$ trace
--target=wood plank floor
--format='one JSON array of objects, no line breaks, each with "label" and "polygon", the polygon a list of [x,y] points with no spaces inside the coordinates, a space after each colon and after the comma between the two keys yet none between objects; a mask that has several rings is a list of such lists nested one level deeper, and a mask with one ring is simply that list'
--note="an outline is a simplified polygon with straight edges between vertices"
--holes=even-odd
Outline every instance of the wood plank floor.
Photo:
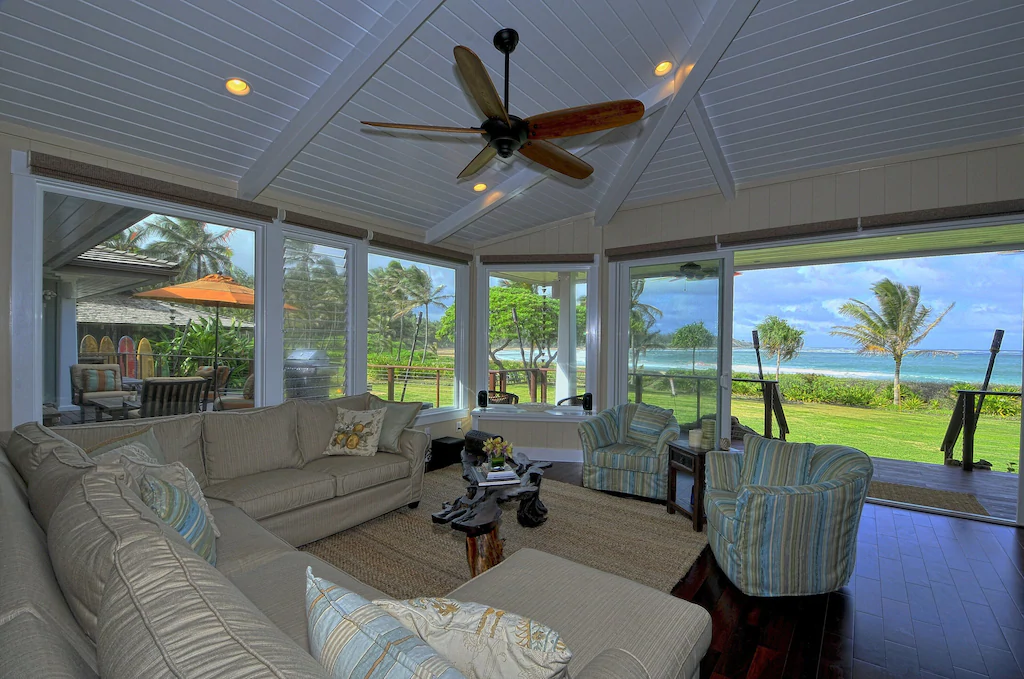
[{"label": "wood plank floor", "polygon": [[[735,589],[707,549],[673,589],[674,595],[702,606],[713,616],[713,642],[702,663],[701,675],[704,679],[794,677],[814,679],[913,677],[959,679],[1011,679],[1024,677],[1024,531],[1008,527],[868,504],[859,527],[856,574],[849,586],[829,595],[776,599],[748,597]],[[580,485],[582,464],[556,463],[546,477]],[[680,516],[680,530],[692,530],[686,518]]]}]

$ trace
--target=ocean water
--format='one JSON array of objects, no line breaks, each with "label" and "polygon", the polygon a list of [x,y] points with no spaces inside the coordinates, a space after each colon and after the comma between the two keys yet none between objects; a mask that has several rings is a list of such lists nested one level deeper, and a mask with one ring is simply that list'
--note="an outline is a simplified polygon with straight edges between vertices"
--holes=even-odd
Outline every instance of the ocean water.
[{"label": "ocean water", "polygon": [[[802,350],[795,359],[782,364],[781,372],[785,374],[819,374],[850,378],[891,380],[894,365],[892,359],[886,356],[861,354],[849,349],[812,349]],[[901,376],[904,381],[935,382],[964,382],[979,383],[983,380],[990,355],[988,351],[965,350],[956,352],[955,356],[913,356],[905,358],[901,370]],[[689,369],[691,365],[691,350],[655,349],[647,352],[641,363],[645,371],[657,371]],[[1022,352],[1003,350],[997,356],[992,378],[992,384],[1021,386]],[[757,373],[754,349],[734,348],[733,353],[733,372]],[[697,351],[697,368],[712,369],[716,357],[714,351]],[[775,364],[762,352],[765,376],[774,376]],[[510,360],[519,360],[519,351],[501,351],[498,356]],[[584,365],[585,357],[581,349],[577,353],[579,365]]]}]

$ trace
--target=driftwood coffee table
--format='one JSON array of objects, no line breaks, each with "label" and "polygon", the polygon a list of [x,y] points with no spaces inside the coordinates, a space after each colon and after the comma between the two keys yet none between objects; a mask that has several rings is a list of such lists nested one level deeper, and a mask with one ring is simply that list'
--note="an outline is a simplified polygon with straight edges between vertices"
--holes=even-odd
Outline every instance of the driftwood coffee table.
[{"label": "driftwood coffee table", "polygon": [[442,510],[432,515],[432,521],[441,524],[449,523],[453,528],[466,534],[467,560],[473,577],[500,563],[503,557],[503,540],[499,536],[502,511],[500,504],[517,497],[520,502],[517,515],[520,526],[535,527],[546,521],[548,511],[539,498],[539,490],[544,469],[552,466],[550,462],[534,463],[521,453],[513,453],[513,467],[518,479],[503,485],[479,485],[487,479],[486,459],[465,450],[462,455],[463,475],[468,484],[465,495],[444,505]]}]

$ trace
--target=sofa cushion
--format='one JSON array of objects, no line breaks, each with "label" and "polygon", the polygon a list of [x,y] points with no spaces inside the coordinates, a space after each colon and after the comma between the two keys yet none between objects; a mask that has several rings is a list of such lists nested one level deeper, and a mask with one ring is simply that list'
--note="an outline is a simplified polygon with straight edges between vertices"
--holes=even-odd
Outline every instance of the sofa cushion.
[{"label": "sofa cushion", "polygon": [[473,602],[463,602],[440,597],[405,600],[376,599],[373,603],[383,609],[439,652],[469,679],[490,679],[494,677],[528,676],[534,679],[568,679],[567,667],[572,655],[558,633],[539,621],[527,619],[517,614]]},{"label": "sofa cushion", "polygon": [[97,675],[93,667],[88,664],[60,631],[30,613],[22,613],[0,624],[0,649],[5,649],[0,655],[0,676],[8,679],[34,677],[69,679],[96,679]]},{"label": "sofa cushion", "polygon": [[205,559],[212,565],[216,565],[216,545],[213,527],[197,501],[182,488],[149,474],[144,474],[140,483],[142,499],[159,518],[181,535],[194,551]]},{"label": "sofa cushion", "polygon": [[210,484],[217,484],[240,477],[278,469],[302,467],[302,460],[299,450],[296,429],[296,407],[294,402],[289,401],[277,406],[240,411],[206,413],[203,417],[203,435],[206,469]]},{"label": "sofa cushion", "polygon": [[307,463],[303,469],[329,475],[336,481],[335,495],[339,497],[361,490],[399,479],[408,477],[411,472],[410,461],[403,456],[389,453],[379,453],[371,457],[349,456],[329,456]]},{"label": "sofa cushion", "polygon": [[27,485],[31,476],[44,458],[54,450],[59,449],[81,452],[80,447],[57,432],[34,422],[30,422],[19,425],[12,431],[6,446],[6,452],[9,460]]},{"label": "sofa cushion", "polygon": [[334,677],[345,678],[352,677],[408,679],[467,679],[429,645],[407,629],[393,617],[361,596],[313,574],[310,567],[306,572],[307,584],[305,598],[309,624],[310,652]]},{"label": "sofa cushion", "polygon": [[607,648],[620,648],[634,655],[652,678],[698,677],[700,660],[710,646],[712,631],[710,615],[701,607],[635,582],[532,549],[519,549],[499,565],[472,579],[449,594],[450,599],[482,603],[540,621],[558,631],[573,654],[569,667],[570,676],[576,676],[590,660]]},{"label": "sofa cushion", "polygon": [[245,573],[285,554],[295,552],[293,547],[269,531],[238,508],[219,500],[210,498],[211,503],[216,503],[212,510],[218,524],[222,529],[222,535],[217,541],[217,560],[216,567],[230,579],[239,574]]},{"label": "sofa cushion", "polygon": [[744,454],[740,474],[740,485],[777,486],[795,486],[807,483],[811,461],[815,448],[814,444],[789,442],[763,438],[755,435],[747,434],[744,438]]},{"label": "sofa cushion", "polygon": [[384,400],[371,393],[368,397],[368,408],[373,409],[385,409],[385,416],[381,428],[381,434],[378,446],[379,450],[395,453],[399,452],[400,446],[400,437],[405,429],[411,427],[417,416],[422,409],[423,402],[398,402]]},{"label": "sofa cushion", "polygon": [[105,679],[148,677],[230,678],[271,677],[323,678],[328,676],[315,660],[280,631],[220,573],[182,543],[173,542],[165,536],[155,536],[123,546],[115,554],[115,567],[101,602],[97,650],[100,672]]},{"label": "sofa cushion", "polygon": [[[280,629],[305,650],[309,649],[305,604],[306,568],[311,566],[315,573],[370,600],[385,597],[383,593],[309,554],[291,549],[286,553],[247,572],[230,577],[234,585],[263,613]],[[267,587],[268,582],[274,583],[274,587]]]},{"label": "sofa cushion", "polygon": [[645,446],[625,443],[620,443],[596,449],[592,454],[593,464],[599,467],[635,471],[645,473],[659,473],[661,462],[655,454],[653,449]]},{"label": "sofa cushion", "polygon": [[84,631],[95,641],[97,637],[97,616],[103,594],[114,565],[114,551],[134,541],[171,532],[180,543],[181,537],[165,526],[142,501],[132,487],[134,481],[121,465],[111,464],[92,469],[74,483],[53,515],[48,534],[48,545],[54,572],[72,611]]},{"label": "sofa cushion", "polygon": [[293,401],[297,408],[297,427],[301,454],[305,462],[323,457],[333,435],[339,407],[350,410],[367,410],[368,394],[364,393],[325,401],[314,401],[297,399]]},{"label": "sofa cushion", "polygon": [[335,492],[335,482],[331,476],[301,469],[279,469],[252,474],[207,487],[205,491],[207,496],[224,500],[241,509],[251,517],[257,520],[332,498]]},{"label": "sofa cushion", "polygon": [[718,490],[708,489],[705,494],[707,518],[709,523],[724,537],[729,541],[735,543],[739,533],[739,522],[736,517],[737,497],[736,493],[725,490]]},{"label": "sofa cushion", "polygon": [[44,458],[31,477],[28,487],[28,498],[32,512],[43,531],[48,531],[52,516],[63,500],[68,490],[86,473],[95,467],[95,463],[87,457],[84,453],[65,448],[57,448]]},{"label": "sofa cushion", "polygon": [[104,460],[116,451],[127,454],[137,456],[141,454],[146,455],[160,463],[164,464],[164,456],[159,442],[151,426],[137,431],[122,433],[96,445],[85,449],[86,454],[95,459]]},{"label": "sofa cushion", "polygon": [[192,471],[202,488],[209,483],[204,465],[201,440],[203,416],[196,414],[156,418],[145,418],[133,421],[121,421],[79,425],[56,428],[57,433],[85,449],[90,449],[116,437],[138,433],[150,427],[162,450],[165,463],[180,461]]},{"label": "sofa cushion", "polygon": [[647,404],[638,404],[625,432],[624,442],[637,445],[643,445],[652,448],[656,445],[662,433],[673,416],[673,410],[665,409]]},{"label": "sofa cushion", "polygon": [[[87,665],[96,669],[95,650],[77,622],[67,604],[51,567],[46,541],[46,536],[30,512],[27,502],[17,483],[18,476],[12,467],[0,464],[0,583],[0,622],[0,636],[14,629],[5,627],[15,619],[23,617],[31,618],[37,622],[27,621],[30,627],[51,629],[55,635],[71,645]],[[0,677],[19,677],[40,676],[29,672],[5,673],[4,667],[21,667],[14,662],[21,653],[7,653],[0,650]],[[38,637],[19,637],[17,646],[0,642],[0,649],[17,648],[26,655],[35,655]]]}]

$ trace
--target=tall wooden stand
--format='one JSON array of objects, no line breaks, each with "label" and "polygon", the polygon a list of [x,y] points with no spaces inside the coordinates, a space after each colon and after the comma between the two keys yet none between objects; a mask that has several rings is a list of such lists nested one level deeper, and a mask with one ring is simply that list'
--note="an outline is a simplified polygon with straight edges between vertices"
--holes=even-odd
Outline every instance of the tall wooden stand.
[{"label": "tall wooden stand", "polygon": [[470,570],[471,576],[474,577],[499,564],[503,559],[503,539],[499,537],[499,524],[495,523],[489,531],[478,535],[467,534],[466,543],[467,560]]}]

